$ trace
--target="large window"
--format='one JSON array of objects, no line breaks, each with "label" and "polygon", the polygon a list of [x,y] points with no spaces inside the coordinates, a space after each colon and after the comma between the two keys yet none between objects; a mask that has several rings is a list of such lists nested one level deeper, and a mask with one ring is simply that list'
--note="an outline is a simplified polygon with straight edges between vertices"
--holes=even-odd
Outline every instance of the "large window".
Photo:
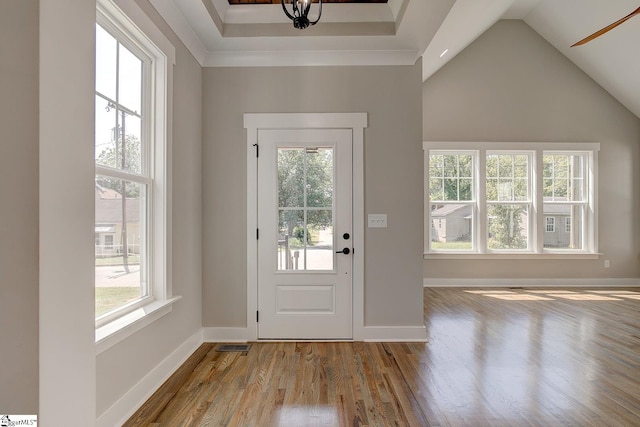
[{"label": "large window", "polygon": [[498,255],[502,254],[539,255],[543,254],[576,256],[597,253],[596,188],[597,144],[529,143],[482,143],[424,142],[426,191],[425,216],[425,255]]},{"label": "large window", "polygon": [[97,342],[170,303],[171,292],[167,272],[169,261],[167,244],[167,179],[165,154],[167,150],[166,121],[167,55],[110,0],[99,0],[97,4],[96,33],[95,136],[95,294]]}]

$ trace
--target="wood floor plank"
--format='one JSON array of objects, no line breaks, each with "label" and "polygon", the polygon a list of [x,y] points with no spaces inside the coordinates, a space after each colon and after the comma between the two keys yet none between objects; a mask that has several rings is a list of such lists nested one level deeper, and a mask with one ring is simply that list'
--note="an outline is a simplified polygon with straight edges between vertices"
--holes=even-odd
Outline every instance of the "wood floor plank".
[{"label": "wood floor plank", "polygon": [[354,343],[267,342],[253,343],[247,353],[217,353],[217,344],[204,344],[127,422],[124,426],[264,426],[268,427],[351,426],[640,426],[640,289],[484,289],[426,288],[424,315],[429,343]]}]

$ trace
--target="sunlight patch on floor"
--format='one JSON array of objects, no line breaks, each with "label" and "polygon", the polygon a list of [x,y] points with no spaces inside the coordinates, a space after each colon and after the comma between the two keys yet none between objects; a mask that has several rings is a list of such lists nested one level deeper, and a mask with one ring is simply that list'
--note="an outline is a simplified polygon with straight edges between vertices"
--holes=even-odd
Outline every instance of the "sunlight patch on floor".
[{"label": "sunlight patch on floor", "polygon": [[512,294],[508,295],[504,294],[484,294],[486,296],[503,300],[531,301],[553,300],[553,298],[549,298],[541,296],[536,295],[520,294]]},{"label": "sunlight patch on floor", "polygon": [[560,299],[576,301],[622,301],[622,299],[629,299],[640,300],[640,293],[632,291],[610,290],[605,291],[601,290],[585,291],[558,290],[544,289],[527,289],[515,288],[508,290],[467,290],[463,292],[510,301],[551,301]]}]

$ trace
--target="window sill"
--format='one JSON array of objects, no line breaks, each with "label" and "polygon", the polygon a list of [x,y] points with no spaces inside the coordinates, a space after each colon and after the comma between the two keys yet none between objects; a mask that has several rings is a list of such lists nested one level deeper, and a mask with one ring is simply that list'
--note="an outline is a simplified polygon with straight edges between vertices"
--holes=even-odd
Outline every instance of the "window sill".
[{"label": "window sill", "polygon": [[110,348],[164,316],[172,311],[172,304],[181,299],[181,296],[176,296],[166,300],[152,302],[106,324],[96,329],[96,355],[100,354]]},{"label": "window sill", "polygon": [[434,252],[423,254],[424,259],[472,259],[489,260],[506,259],[510,260],[525,259],[574,259],[578,260],[593,259],[598,259],[601,254],[597,253],[577,252],[555,252],[533,253],[529,252],[523,253],[490,253],[482,254],[474,252],[458,252],[454,253]]}]

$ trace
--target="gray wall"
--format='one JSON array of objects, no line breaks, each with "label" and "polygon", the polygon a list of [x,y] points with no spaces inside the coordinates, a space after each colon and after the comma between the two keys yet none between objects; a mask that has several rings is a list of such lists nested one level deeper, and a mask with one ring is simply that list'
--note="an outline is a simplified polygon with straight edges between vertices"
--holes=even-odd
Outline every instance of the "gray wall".
[{"label": "gray wall", "polygon": [[[614,99],[609,94],[522,21],[500,21],[423,84],[423,140],[446,141],[533,141],[556,142],[600,142],[599,171],[599,249],[603,256],[598,260],[424,260],[424,278],[578,278],[587,277],[640,278],[640,140],[640,120]],[[605,270],[602,259],[611,259],[611,268]]]},{"label": "gray wall", "polygon": [[0,374],[0,413],[36,414],[38,409],[38,132],[38,0],[2,0],[0,4],[0,108],[0,213],[0,298],[2,304],[0,311],[0,359],[2,363]]},{"label": "gray wall", "polygon": [[172,147],[171,156],[173,232],[172,236],[173,272],[172,276],[173,294],[182,296],[181,300],[174,304],[172,312],[129,338],[99,355],[96,362],[97,388],[97,415],[99,416],[177,348],[201,328],[201,285],[202,281],[201,244],[201,106],[202,68],[157,13],[147,0],[137,0],[138,4],[176,47],[176,64],[173,69],[173,87],[169,91],[169,99],[174,103],[169,115],[171,121]]},{"label": "gray wall", "polygon": [[389,228],[385,229],[367,229],[365,237],[365,326],[410,326],[422,324],[421,252],[423,228],[421,122],[421,67],[419,63],[414,66],[364,67],[246,68],[208,68],[203,71],[203,298],[203,326],[208,327],[246,327],[246,228],[246,132],[243,128],[243,113],[294,112],[368,112],[369,126],[365,131],[365,213],[388,213]]}]

